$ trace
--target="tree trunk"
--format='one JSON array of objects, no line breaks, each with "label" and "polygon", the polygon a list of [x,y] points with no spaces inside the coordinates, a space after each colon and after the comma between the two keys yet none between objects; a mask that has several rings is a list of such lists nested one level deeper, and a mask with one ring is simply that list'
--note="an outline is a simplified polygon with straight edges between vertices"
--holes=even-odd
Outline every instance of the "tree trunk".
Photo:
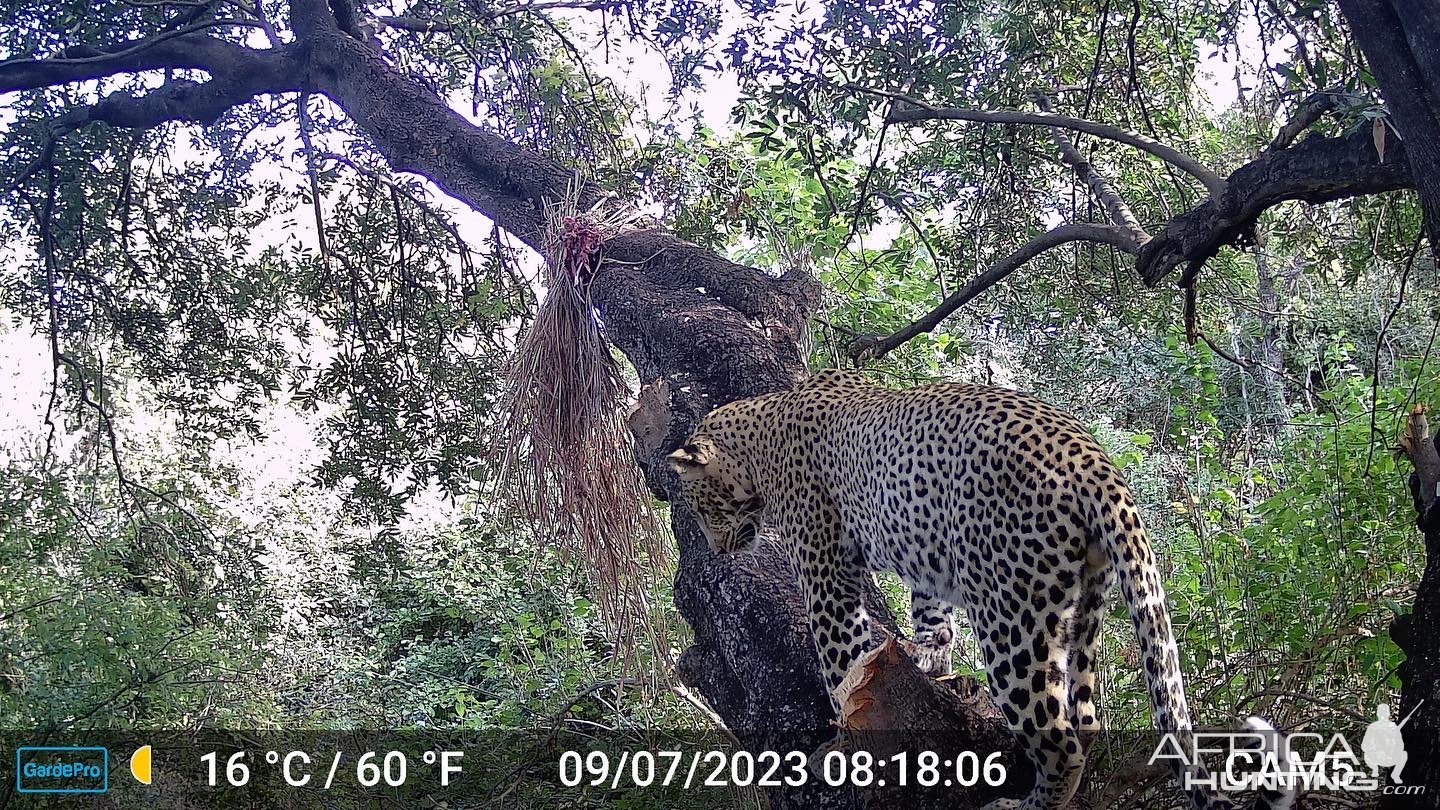
[{"label": "tree trunk", "polygon": [[[1419,194],[1432,256],[1440,255],[1440,6],[1432,0],[1340,0],[1340,6],[1386,101],[1394,124],[1404,142],[1414,184]],[[1404,728],[1408,763],[1402,775],[1406,784],[1426,786],[1424,796],[1388,797],[1386,807],[1440,807],[1440,639],[1440,509],[1435,509],[1437,465],[1433,439],[1413,432],[1424,426],[1423,416],[1413,415],[1401,444],[1417,467],[1412,482],[1419,527],[1425,538],[1426,564],[1417,586],[1413,611],[1395,621],[1390,634],[1408,658],[1398,670],[1402,685],[1400,718],[1419,708]]]},{"label": "tree trunk", "polygon": [[[179,120],[204,122],[260,94],[320,92],[337,103],[397,170],[421,174],[536,250],[542,248],[546,206],[571,195],[575,172],[554,159],[474,126],[423,85],[397,71],[356,26],[346,0],[289,0],[294,41],[263,53],[200,34],[158,37],[99,59],[94,53],[58,60],[7,60],[0,74],[1,93],[143,70],[199,68],[213,77],[205,82],[175,81],[136,97],[121,91],[55,120],[60,134],[94,122],[141,129]],[[591,288],[610,339],[631,359],[643,382],[666,381],[646,448],[637,458],[654,492],[676,504],[676,481],[661,460],[711,408],[735,399],[788,387],[805,375],[804,335],[819,292],[812,280],[796,273],[776,278],[656,230],[624,234],[607,242]],[[1400,167],[1409,161],[1433,241],[1440,229],[1440,48],[1440,13],[1431,0],[1340,0],[1406,139],[1380,160],[1363,144],[1369,133],[1321,140],[1262,156],[1231,175],[1225,199],[1209,201],[1178,217],[1141,251],[1138,270],[1150,285],[1183,262],[1191,275],[1217,250],[1242,236],[1262,210],[1284,199],[1326,200],[1410,186]],[[795,579],[770,539],[757,555],[722,558],[710,553],[690,515],[681,507],[671,514],[680,553],[675,588],[676,604],[695,632],[695,644],[679,660],[679,676],[700,691],[747,748],[780,751],[809,751],[832,735],[832,716]],[[951,694],[896,655],[892,644],[869,659],[868,691],[850,716],[869,733],[889,734],[923,716],[932,719],[912,740],[982,753],[1013,744],[972,682]],[[1423,775],[1433,800],[1440,798],[1433,730],[1440,726],[1440,559],[1433,505],[1419,498],[1430,557],[1412,619],[1397,623],[1396,637],[1411,658],[1402,670],[1406,708],[1427,701],[1412,723],[1412,774]],[[775,792],[773,807],[920,806],[971,806],[988,798],[948,792],[922,802],[909,795],[861,796],[811,780],[807,786]],[[574,191],[580,211],[608,202],[604,188],[582,181]],[[894,623],[873,586],[868,597],[878,625],[894,633]],[[1010,793],[1024,789],[1024,774],[1016,774]]]},{"label": "tree trunk", "polygon": [[[706,412],[729,401],[789,387],[806,375],[804,336],[820,291],[816,281],[797,271],[777,279],[660,232],[627,233],[606,243],[591,289],[609,337],[632,361],[643,384],[661,381],[669,401],[642,403],[648,425],[666,425],[669,432],[641,443],[639,461],[652,488],[672,504],[679,504],[677,481],[662,457],[681,443]],[[672,525],[680,550],[675,587],[676,606],[694,631],[695,643],[680,656],[677,675],[702,694],[748,749],[812,752],[835,735],[835,718],[825,691],[803,601],[786,555],[771,537],[754,554],[723,557],[711,552],[689,513],[681,507],[672,510]],[[898,722],[884,730],[891,743],[903,736],[928,750],[944,750],[941,740],[959,750],[1010,752],[1011,790],[1023,789],[1029,766],[1015,759],[1013,741],[985,693],[973,681],[956,683],[961,700],[923,676],[914,666],[894,666],[893,656],[882,659],[894,691],[908,698],[894,708],[899,718],[924,705],[930,722],[922,729]],[[993,793],[890,791],[875,796],[830,787],[813,778],[807,786],[774,791],[770,800],[776,808],[849,808],[880,802],[883,806],[973,807],[995,797]],[[895,635],[896,625],[877,588],[871,587],[868,607],[883,636]]]},{"label": "tree trunk", "polygon": [[1284,359],[1281,349],[1279,324],[1280,300],[1276,285],[1275,274],[1262,248],[1257,245],[1253,251],[1257,274],[1258,319],[1261,331],[1256,359],[1261,366],[1259,376],[1268,406],[1267,421],[1273,425],[1277,433],[1289,433],[1287,425],[1289,417],[1284,388],[1284,380],[1281,374],[1284,367]]},{"label": "tree trunk", "polygon": [[1440,6],[1432,0],[1340,0],[1339,5],[1387,103],[1394,127],[1405,144],[1415,186],[1419,194],[1433,251],[1440,231]]},{"label": "tree trunk", "polygon": [[1418,797],[1391,797],[1384,806],[1392,808],[1426,806],[1440,807],[1440,729],[1440,504],[1440,448],[1435,437],[1431,437],[1422,406],[1416,405],[1410,416],[1399,443],[1399,451],[1409,458],[1414,467],[1410,482],[1418,526],[1424,537],[1427,561],[1418,586],[1412,612],[1392,622],[1391,635],[1407,657],[1398,670],[1403,686],[1398,718],[1402,719],[1415,712],[1403,729],[1408,760],[1401,777],[1407,785],[1425,785],[1426,795]]},{"label": "tree trunk", "polygon": [[[679,445],[707,411],[729,401],[787,388],[806,376],[808,319],[819,301],[819,284],[802,273],[774,277],[658,230],[626,232],[605,242],[590,288],[609,340],[630,358],[643,384],[664,380],[669,402],[660,404],[667,417],[653,420],[649,432],[660,435],[637,458],[654,493],[677,504],[677,481],[662,456]],[[835,734],[834,715],[825,690],[798,585],[783,552],[769,541],[755,554],[725,558],[711,553],[691,515],[679,507],[671,515],[680,555],[674,590],[677,607],[694,632],[695,643],[680,656],[677,676],[701,693],[733,733],[751,750],[811,752]],[[543,247],[545,208],[569,195],[576,173],[545,155],[477,129],[428,90],[397,72],[380,54],[336,28],[322,0],[293,0],[297,30],[307,45],[309,84],[341,106],[397,169],[422,174],[537,250]],[[999,721],[964,702],[949,705],[936,722],[960,748],[984,749]],[[846,808],[864,806],[864,797],[812,778],[805,786],[774,790],[770,801],[775,808]],[[868,604],[883,637],[895,633],[895,620],[872,584]],[[583,181],[575,191],[581,211],[611,202],[597,185]],[[944,691],[928,678],[918,678],[913,688],[921,693]],[[946,800],[942,806],[967,807],[969,802]]]}]

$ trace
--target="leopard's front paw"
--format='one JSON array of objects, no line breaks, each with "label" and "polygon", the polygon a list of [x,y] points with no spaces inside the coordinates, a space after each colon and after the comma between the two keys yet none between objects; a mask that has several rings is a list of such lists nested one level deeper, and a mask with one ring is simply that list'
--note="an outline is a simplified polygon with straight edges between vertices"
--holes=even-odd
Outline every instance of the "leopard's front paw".
[{"label": "leopard's front paw", "polygon": [[905,641],[902,646],[921,671],[933,678],[943,677],[952,673],[953,669],[951,657],[953,634],[949,628],[917,630],[913,638]]}]

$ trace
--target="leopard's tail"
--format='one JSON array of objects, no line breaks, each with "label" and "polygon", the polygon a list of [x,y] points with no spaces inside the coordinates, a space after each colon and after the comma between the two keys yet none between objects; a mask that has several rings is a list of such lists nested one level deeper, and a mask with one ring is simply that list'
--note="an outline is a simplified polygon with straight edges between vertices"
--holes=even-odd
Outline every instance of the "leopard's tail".
[{"label": "leopard's tail", "polygon": [[[1103,538],[1104,550],[1116,573],[1120,589],[1134,625],[1147,688],[1157,729],[1162,733],[1163,754],[1169,755],[1180,786],[1196,810],[1227,810],[1235,805],[1217,789],[1215,780],[1194,754],[1192,723],[1185,694],[1178,653],[1159,569],[1130,492],[1121,483],[1103,502],[1106,506],[1093,529],[1095,538]],[[1256,734],[1265,749],[1279,756],[1282,763],[1288,758],[1284,738],[1265,721],[1254,717],[1246,721],[1246,731]],[[1295,789],[1290,785],[1258,790],[1254,805],[1255,809],[1288,810],[1294,803]]]}]

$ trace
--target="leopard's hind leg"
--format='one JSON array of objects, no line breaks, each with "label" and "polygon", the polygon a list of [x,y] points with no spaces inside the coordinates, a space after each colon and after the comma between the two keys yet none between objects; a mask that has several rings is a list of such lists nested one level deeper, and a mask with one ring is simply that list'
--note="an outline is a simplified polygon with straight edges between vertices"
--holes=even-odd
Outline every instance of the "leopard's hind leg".
[{"label": "leopard's hind leg", "polygon": [[973,627],[987,656],[987,672],[992,693],[1023,750],[1035,766],[1036,782],[1030,793],[1021,800],[1009,799],[992,802],[986,809],[1061,810],[1077,792],[1086,759],[1080,731],[1073,719],[1068,637],[1065,631],[1076,619],[1084,598],[1081,560],[1068,559],[1062,554],[1054,566],[1036,566],[1053,576],[1042,578],[1016,578],[980,599],[980,609],[971,611]]}]

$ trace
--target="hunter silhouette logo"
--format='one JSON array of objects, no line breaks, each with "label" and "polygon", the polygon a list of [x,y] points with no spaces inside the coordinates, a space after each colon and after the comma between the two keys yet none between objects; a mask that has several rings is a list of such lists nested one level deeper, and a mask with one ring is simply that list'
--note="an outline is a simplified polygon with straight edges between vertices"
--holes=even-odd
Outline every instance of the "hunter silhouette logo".
[{"label": "hunter silhouette logo", "polygon": [[1396,784],[1403,784],[1401,773],[1408,759],[1401,730],[1423,703],[1423,700],[1398,724],[1390,720],[1390,706],[1385,703],[1377,704],[1377,719],[1368,726],[1361,744],[1365,764],[1370,768],[1372,776],[1378,777],[1380,768],[1391,768],[1390,779]]}]

